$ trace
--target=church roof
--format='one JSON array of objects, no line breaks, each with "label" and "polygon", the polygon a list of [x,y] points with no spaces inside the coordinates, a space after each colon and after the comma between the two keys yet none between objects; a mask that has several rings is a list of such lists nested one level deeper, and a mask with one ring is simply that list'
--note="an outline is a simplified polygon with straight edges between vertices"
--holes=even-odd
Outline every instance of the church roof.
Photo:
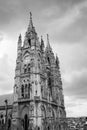
[{"label": "church roof", "polygon": [[5,95],[0,95],[0,106],[5,106],[5,100],[9,101],[8,102],[8,105],[12,105],[13,103],[13,94],[7,94]]}]

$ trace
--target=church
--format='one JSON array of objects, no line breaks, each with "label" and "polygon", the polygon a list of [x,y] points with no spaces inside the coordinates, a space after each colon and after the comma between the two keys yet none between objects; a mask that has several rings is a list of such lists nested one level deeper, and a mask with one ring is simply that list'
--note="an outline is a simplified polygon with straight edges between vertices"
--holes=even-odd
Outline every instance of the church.
[{"label": "church", "polygon": [[30,12],[30,19],[28,27],[25,34],[24,40],[22,43],[22,36],[20,35],[18,39],[17,48],[17,55],[15,72],[14,83],[13,94],[1,95],[0,98],[0,130],[4,129],[7,130],[66,130],[66,113],[64,103],[64,99],[62,83],[60,69],[59,63],[59,59],[57,55],[55,56],[49,41],[49,36],[47,33],[47,43],[45,48],[45,46],[43,38],[41,36],[41,40],[39,40],[37,33],[33,24],[32,18],[32,14]]}]

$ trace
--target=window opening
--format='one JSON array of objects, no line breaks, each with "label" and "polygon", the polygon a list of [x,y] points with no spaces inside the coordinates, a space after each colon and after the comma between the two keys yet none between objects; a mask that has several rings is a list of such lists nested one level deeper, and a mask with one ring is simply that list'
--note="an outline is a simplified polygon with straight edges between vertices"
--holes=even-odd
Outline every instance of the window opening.
[{"label": "window opening", "polygon": [[31,39],[28,39],[29,46],[31,47]]},{"label": "window opening", "polygon": [[24,97],[24,86],[22,84],[21,92],[21,96]]}]

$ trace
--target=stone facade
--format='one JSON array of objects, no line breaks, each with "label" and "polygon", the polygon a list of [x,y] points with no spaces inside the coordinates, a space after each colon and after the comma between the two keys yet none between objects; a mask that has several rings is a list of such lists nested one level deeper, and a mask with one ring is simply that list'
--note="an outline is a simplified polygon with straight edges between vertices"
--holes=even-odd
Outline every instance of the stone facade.
[{"label": "stone facade", "polygon": [[12,106],[11,125],[11,129],[14,130],[60,130],[64,130],[67,128],[65,127],[66,121],[66,114],[64,104],[64,98],[62,84],[60,71],[59,62],[58,56],[55,57],[49,42],[49,37],[47,34],[47,44],[45,48],[44,43],[42,36],[40,42],[39,39],[32,21],[32,15],[30,12],[30,20],[29,25],[25,34],[25,37],[23,43],[22,40],[22,36],[20,35],[18,39],[17,56],[15,72],[15,81],[14,85],[13,102]]}]

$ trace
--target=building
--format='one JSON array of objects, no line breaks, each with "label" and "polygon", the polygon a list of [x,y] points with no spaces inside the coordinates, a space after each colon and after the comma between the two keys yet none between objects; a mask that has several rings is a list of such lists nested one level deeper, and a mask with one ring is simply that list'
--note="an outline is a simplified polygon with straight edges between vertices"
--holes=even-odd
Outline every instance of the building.
[{"label": "building", "polygon": [[[7,128],[9,129],[16,130],[31,130],[35,129],[40,130],[65,130],[66,128],[66,114],[64,104],[64,98],[62,84],[60,71],[59,62],[58,56],[55,57],[49,42],[49,37],[47,34],[47,44],[45,48],[44,43],[42,36],[40,42],[39,39],[32,21],[32,15],[30,12],[30,20],[29,25],[25,34],[25,38],[22,44],[22,39],[21,34],[18,39],[17,55],[15,73],[14,93],[10,95],[5,95],[0,97],[2,99],[0,103],[3,102],[0,106],[1,120],[1,126],[3,126],[3,124],[2,120],[4,120]],[[4,100],[7,99],[7,102]]]}]

